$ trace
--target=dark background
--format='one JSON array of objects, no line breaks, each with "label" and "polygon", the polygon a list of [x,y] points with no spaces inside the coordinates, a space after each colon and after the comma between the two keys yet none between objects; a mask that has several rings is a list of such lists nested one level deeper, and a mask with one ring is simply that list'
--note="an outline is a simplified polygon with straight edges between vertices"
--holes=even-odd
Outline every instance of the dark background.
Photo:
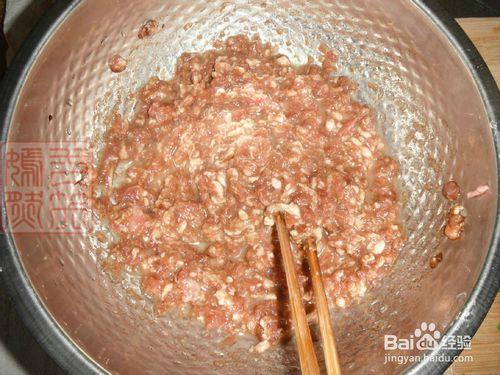
[{"label": "dark background", "polygon": [[[48,357],[24,326],[17,315],[3,289],[0,284],[0,375],[37,374],[63,374],[62,370]],[[8,58],[22,41],[44,11],[55,1],[49,0],[45,1],[34,1],[14,22],[6,38],[3,31],[0,36],[0,77],[4,73]],[[500,0],[438,0],[453,18],[473,17],[500,17]],[[0,21],[2,25],[2,31],[5,12],[5,0],[0,0]],[[17,0],[6,0],[15,2]],[[10,48],[8,51],[8,43]]]}]

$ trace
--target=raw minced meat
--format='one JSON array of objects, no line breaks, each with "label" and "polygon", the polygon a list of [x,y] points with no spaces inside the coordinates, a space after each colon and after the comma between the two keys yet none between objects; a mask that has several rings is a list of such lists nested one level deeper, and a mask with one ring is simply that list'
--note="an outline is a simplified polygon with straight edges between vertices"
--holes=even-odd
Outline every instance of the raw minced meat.
[{"label": "raw minced meat", "polygon": [[311,63],[295,68],[286,56],[276,53],[270,45],[240,35],[230,38],[217,49],[203,53],[184,53],[178,60],[175,74],[170,81],[153,78],[137,93],[139,101],[134,119],[128,123],[116,114],[105,137],[105,145],[94,183],[99,193],[95,200],[99,215],[108,221],[118,239],[110,248],[106,267],[119,274],[128,267],[140,273],[143,293],[153,300],[159,314],[171,308],[188,307],[191,315],[211,329],[217,328],[228,334],[256,334],[261,342],[255,350],[266,348],[290,334],[290,317],[284,275],[281,267],[273,216],[283,211],[291,236],[297,269],[309,312],[314,309],[302,245],[309,236],[316,238],[327,297],[331,306],[345,307],[354,299],[364,295],[370,287],[388,271],[397,257],[402,241],[402,232],[397,220],[396,179],[399,173],[397,163],[386,155],[383,139],[377,134],[372,109],[352,99],[357,85],[345,77],[334,75],[335,57],[325,50],[322,67]]}]

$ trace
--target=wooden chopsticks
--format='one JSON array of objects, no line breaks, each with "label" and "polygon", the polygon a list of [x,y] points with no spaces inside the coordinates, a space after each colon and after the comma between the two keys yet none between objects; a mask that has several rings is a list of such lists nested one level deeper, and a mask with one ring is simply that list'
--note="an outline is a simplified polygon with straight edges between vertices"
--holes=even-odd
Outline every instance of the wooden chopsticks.
[{"label": "wooden chopsticks", "polygon": [[276,217],[277,230],[288,288],[292,312],[292,318],[295,331],[301,369],[303,375],[316,375],[320,373],[318,362],[314,349],[305,311],[302,300],[302,295],[298,281],[290,245],[289,237],[282,214],[280,212]]},{"label": "wooden chopsticks", "polygon": [[[292,318],[295,331],[298,351],[302,374],[307,375],[315,375],[320,374],[319,366],[315,352],[306,316],[305,309],[303,305],[302,296],[296,272],[288,234],[283,216],[280,212],[275,218],[289,294],[292,312]],[[333,330],[330,319],[327,301],[321,276],[315,243],[312,239],[309,239],[306,247],[319,321],[327,371],[328,375],[341,375]]]},{"label": "wooden chopsticks", "polygon": [[315,241],[310,237],[307,242],[306,250],[315,297],[316,306],[320,328],[321,335],[326,366],[328,375],[341,374],[340,366],[335,341],[334,331],[332,326],[323,282],[321,274]]}]

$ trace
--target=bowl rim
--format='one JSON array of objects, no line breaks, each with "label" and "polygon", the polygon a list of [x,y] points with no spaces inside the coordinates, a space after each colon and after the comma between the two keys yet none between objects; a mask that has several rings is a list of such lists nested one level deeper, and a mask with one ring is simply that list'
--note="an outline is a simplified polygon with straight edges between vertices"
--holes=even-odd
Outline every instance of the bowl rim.
[{"label": "bowl rim", "polygon": [[[32,285],[10,234],[3,232],[0,236],[0,274],[5,288],[22,320],[38,342],[63,370],[73,374],[99,374],[108,372],[89,356],[68,336],[46,308]],[[455,20],[438,4],[438,0],[411,0],[446,37],[472,76],[482,98],[491,126],[497,160],[497,182],[500,186],[500,171],[499,167],[500,155],[500,138],[498,133],[500,118],[500,95],[496,84],[486,64],[473,44]],[[0,86],[0,124],[2,135],[2,143],[6,141],[11,121],[20,91],[38,55],[57,28],[84,0],[61,0],[53,5],[44,15],[28,36],[7,70]],[[482,322],[494,300],[498,291],[500,280],[500,200],[497,199],[497,209],[496,220],[487,256],[477,281],[462,311],[458,315],[445,334],[459,336],[473,336]],[[431,361],[428,357],[445,355],[451,358],[460,354],[461,350],[455,349],[445,349],[440,346],[426,353],[427,357],[406,370],[407,374],[434,373],[441,373],[450,365],[452,361],[438,362]],[[2,193],[1,216],[5,217],[4,193]]]}]

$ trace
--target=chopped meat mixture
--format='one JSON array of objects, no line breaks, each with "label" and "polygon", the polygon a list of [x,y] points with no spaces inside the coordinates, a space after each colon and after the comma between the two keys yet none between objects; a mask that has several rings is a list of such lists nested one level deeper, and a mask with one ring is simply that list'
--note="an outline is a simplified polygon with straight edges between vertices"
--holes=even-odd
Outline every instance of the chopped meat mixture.
[{"label": "chopped meat mixture", "polygon": [[454,181],[450,180],[443,185],[442,193],[445,198],[450,201],[457,201],[460,195],[460,188],[458,184]]},{"label": "chopped meat mixture", "polygon": [[488,185],[480,185],[474,190],[467,193],[467,198],[473,198],[481,196],[488,192],[490,189]]},{"label": "chopped meat mixture", "polygon": [[[451,180],[443,184],[442,192],[443,196],[449,201],[454,203],[448,212],[443,232],[448,239],[453,240],[459,239],[463,232],[465,227],[465,221],[466,213],[464,207],[456,203],[460,196],[460,187],[455,181]],[[470,192],[466,194],[469,199],[471,194]],[[483,187],[481,185],[475,192]],[[483,191],[479,194],[485,193]]]},{"label": "chopped meat mixture", "polygon": [[286,56],[277,54],[271,46],[243,36],[235,36],[206,53],[185,53],[179,58],[174,77],[167,81],[153,77],[138,93],[139,101],[134,119],[127,122],[116,113],[109,129],[94,183],[96,207],[100,216],[108,221],[117,239],[111,246],[105,266],[119,275],[126,270],[141,274],[143,293],[153,300],[159,313],[182,307],[209,329],[218,329],[228,334],[255,334],[260,341],[255,350],[264,350],[290,334],[290,315],[273,216],[283,211],[291,236],[297,269],[309,312],[314,310],[302,244],[310,236],[315,237],[328,300],[331,306],[345,307],[354,299],[364,295],[371,286],[387,272],[396,259],[402,243],[402,231],[397,219],[396,180],[399,172],[397,163],[386,155],[383,141],[375,130],[375,121],[371,109],[352,98],[357,86],[347,78],[334,75],[335,57],[325,49],[322,67],[311,63],[295,68]]},{"label": "chopped meat mixture", "polygon": [[444,229],[444,233],[449,240],[455,240],[459,239],[462,234],[464,230],[465,224],[465,219],[466,215],[464,207],[457,204],[450,208],[448,213],[447,222]]},{"label": "chopped meat mixture", "polygon": [[151,20],[148,20],[143,24],[139,30],[138,35],[138,39],[143,39],[153,35],[158,32],[159,26],[159,22],[153,19],[149,19]]},{"label": "chopped meat mixture", "polygon": [[443,260],[443,256],[442,252],[440,252],[434,255],[430,258],[429,264],[432,269],[436,268],[439,263]]},{"label": "chopped meat mixture", "polygon": [[115,54],[109,59],[108,64],[109,67],[112,72],[117,73],[123,72],[126,69],[127,65],[127,61],[121,56],[117,54]]}]

